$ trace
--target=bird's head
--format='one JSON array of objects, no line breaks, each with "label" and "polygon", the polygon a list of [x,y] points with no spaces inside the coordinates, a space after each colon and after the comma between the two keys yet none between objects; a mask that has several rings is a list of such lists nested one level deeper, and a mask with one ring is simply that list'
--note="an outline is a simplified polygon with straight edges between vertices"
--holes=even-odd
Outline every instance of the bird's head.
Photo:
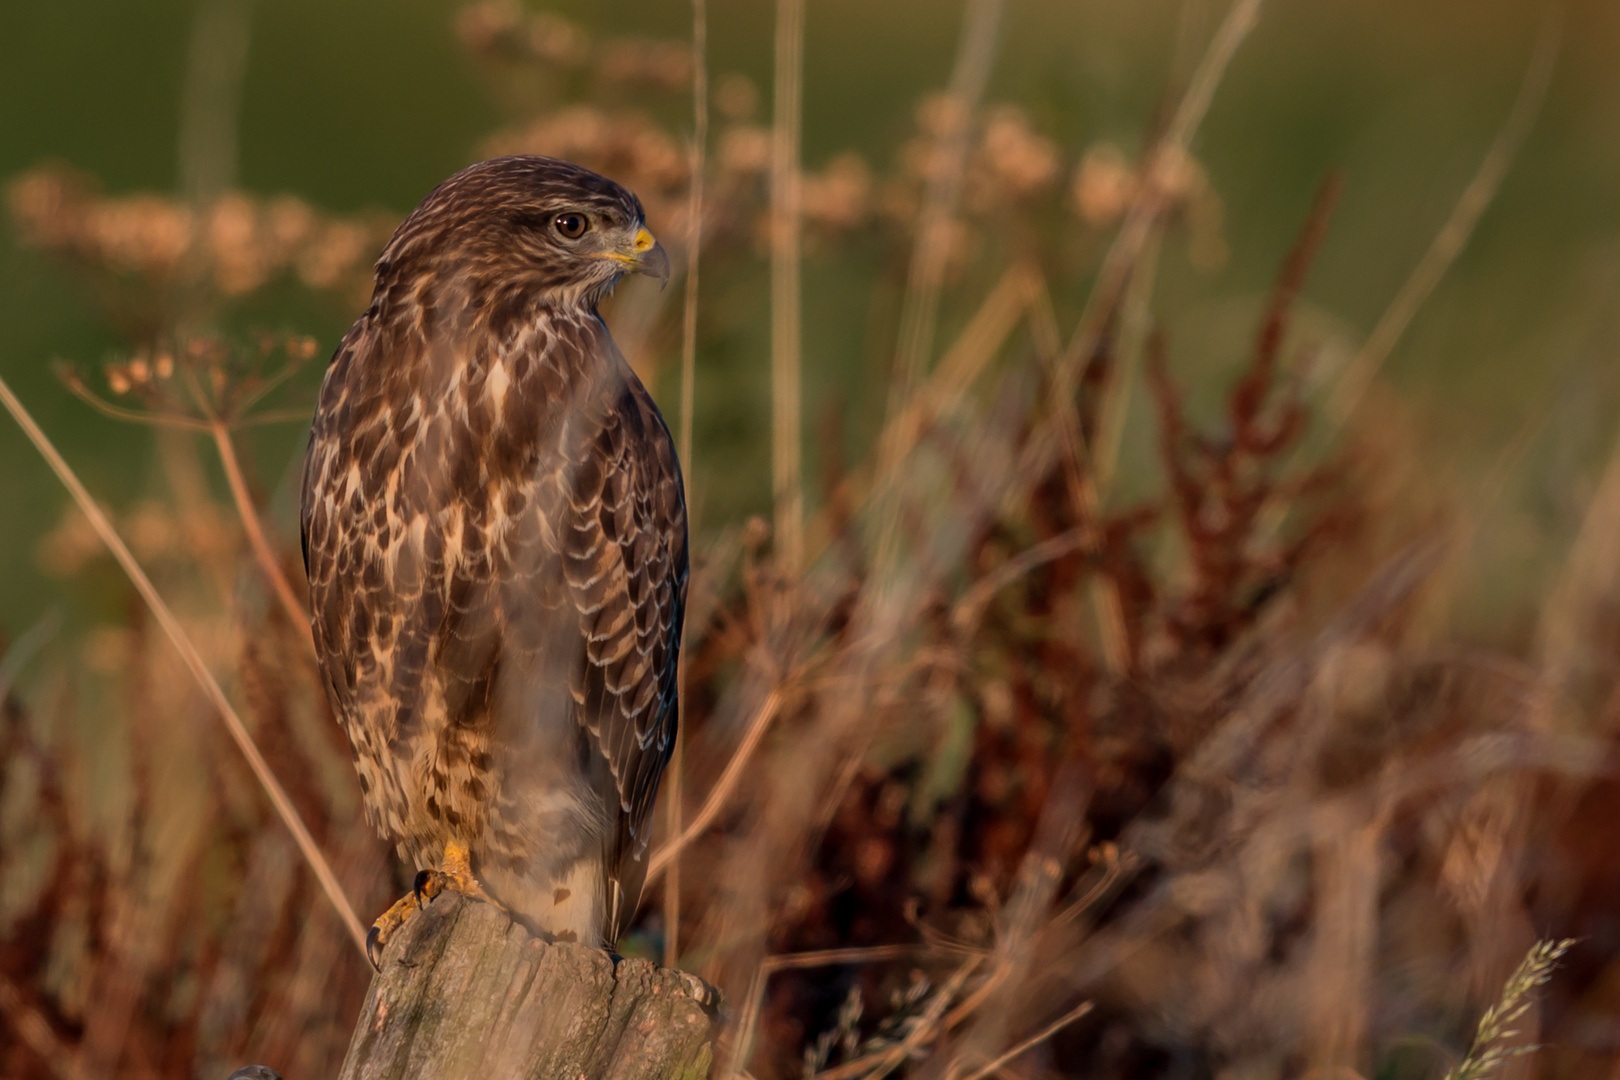
[{"label": "bird's head", "polygon": [[377,263],[378,291],[397,283],[418,294],[424,282],[436,291],[456,291],[475,303],[508,303],[517,299],[564,306],[593,305],[629,273],[643,273],[667,282],[671,265],[665,251],[646,226],[642,206],[634,194],[610,179],[571,163],[539,156],[514,156],[489,160],[462,170],[435,189],[398,229]]}]

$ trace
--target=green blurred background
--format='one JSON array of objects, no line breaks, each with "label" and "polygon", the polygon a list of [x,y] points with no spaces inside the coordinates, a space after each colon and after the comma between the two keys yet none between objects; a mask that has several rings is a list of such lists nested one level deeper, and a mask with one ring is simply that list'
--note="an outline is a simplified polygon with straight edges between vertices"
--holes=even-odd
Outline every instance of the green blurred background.
[{"label": "green blurred background", "polygon": [[[1325,172],[1342,170],[1345,196],[1306,289],[1302,323],[1351,347],[1367,333],[1442,224],[1508,111],[1549,5],[1530,1],[1273,0],[1222,85],[1196,147],[1223,202],[1228,261],[1213,271],[1192,268],[1180,244],[1166,251],[1154,307],[1170,336],[1173,366],[1204,408],[1244,358],[1266,289]],[[1470,638],[1523,637],[1609,452],[1620,393],[1614,301],[1620,282],[1620,5],[1593,0],[1564,7],[1558,69],[1538,124],[1471,242],[1392,356],[1383,373],[1401,407],[1383,406],[1433,485],[1481,523],[1456,630]],[[454,0],[257,0],[240,117],[239,185],[253,194],[295,193],[323,210],[404,213],[442,177],[477,157],[477,145],[507,118],[452,32]],[[0,179],[55,159],[96,176],[108,194],[176,188],[180,100],[194,5],[188,0],[57,0],[0,5]],[[1226,7],[1211,0],[1011,0],[989,100],[1019,104],[1071,162],[1100,139],[1137,149]],[[956,44],[960,6],[938,0],[808,0],[804,129],[807,168],[853,147],[881,170],[910,131],[917,97],[944,84]],[[0,224],[0,369],[100,497],[117,506],[156,488],[149,432],[99,417],[70,396],[49,372],[53,357],[94,367],[120,346],[71,274],[38,253],[20,249]],[[718,282],[746,312],[742,328],[706,345],[699,358],[696,488],[708,532],[767,507],[769,398],[762,271],[749,282]],[[58,604],[81,616],[99,605],[37,569],[38,540],[59,520],[66,496],[8,420],[0,428],[0,629],[18,635]],[[867,392],[869,282],[856,260],[811,254],[805,274],[806,431],[820,410]],[[772,8],[760,0],[711,0],[711,67],[770,85]],[[684,37],[690,9],[676,0],[547,4],[601,36]],[[288,289],[237,315],[243,323],[310,332],[327,352],[356,312]],[[304,434],[291,425],[254,434],[251,449],[260,479],[273,486],[279,527],[291,537],[291,479]],[[1145,477],[1152,436],[1136,424],[1124,465]],[[1085,295],[1076,287],[1054,298],[1067,331]],[[675,364],[663,364],[658,394],[673,414]],[[1504,474],[1505,447],[1533,436]],[[299,388],[310,401],[319,364]]]}]

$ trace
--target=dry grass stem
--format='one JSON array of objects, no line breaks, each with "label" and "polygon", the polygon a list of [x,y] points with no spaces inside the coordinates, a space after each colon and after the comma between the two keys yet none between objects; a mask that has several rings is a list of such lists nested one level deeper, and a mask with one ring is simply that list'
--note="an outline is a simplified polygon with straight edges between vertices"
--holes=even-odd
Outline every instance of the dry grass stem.
[{"label": "dry grass stem", "polygon": [[[1106,330],[1114,322],[1128,282],[1140,268],[1141,256],[1165,209],[1168,181],[1186,165],[1192,140],[1236,51],[1258,22],[1262,0],[1235,0],[1210,42],[1164,132],[1146,155],[1142,184],[1102,262],[1097,278],[1070,343],[1056,362],[1052,402],[1063,403],[1052,410],[1048,434],[1029,457],[1037,460],[1055,458],[1062,462],[1072,499],[1089,522],[1101,508],[1095,463],[1069,403],[1074,400],[1080,365],[1097,354]],[[1123,602],[1112,578],[1092,578],[1087,587],[1105,663],[1115,676],[1126,674],[1130,661]]]},{"label": "dry grass stem", "polygon": [[[686,479],[687,506],[694,506],[691,483],[694,418],[700,254],[702,240],[703,186],[708,128],[707,0],[692,0],[693,104],[694,122],[691,150],[691,172],[688,213],[687,263],[683,301],[679,454]],[[674,746],[666,777],[668,811],[666,835],[677,840],[683,833],[685,715],[678,715]],[[680,862],[678,849],[672,851],[664,884],[665,966],[675,967],[679,957],[680,911]],[[685,713],[680,703],[686,699],[686,674],[690,661],[689,650],[682,650],[677,662],[677,709]]]},{"label": "dry grass stem", "polygon": [[1541,615],[1538,631],[1540,660],[1548,682],[1555,692],[1564,693],[1588,652],[1595,607],[1601,605],[1620,588],[1620,440],[1616,441],[1588,506],[1562,574]]},{"label": "dry grass stem", "polygon": [[745,1056],[754,1036],[762,1002],[770,977],[777,972],[835,965],[866,963],[909,956],[918,950],[912,946],[881,946],[877,947],[836,949],[767,957],[757,969],[736,1028],[736,1045],[739,1062],[730,1072],[735,1076],[747,1076]]},{"label": "dry grass stem", "polygon": [[901,316],[896,355],[896,374],[891,386],[891,412],[904,408],[930,357],[942,286],[950,257],[951,229],[960,200],[971,135],[997,52],[1003,0],[966,0],[955,60],[942,107],[944,130],[939,134],[933,159],[929,163],[922,207],[918,217]]},{"label": "dry grass stem", "polygon": [[1465,246],[1484,211],[1488,208],[1538,117],[1556,67],[1561,38],[1561,21],[1555,8],[1549,9],[1511,110],[1477,170],[1422,259],[1378,321],[1371,334],[1340,377],[1327,406],[1330,423],[1342,426],[1356,409],[1416,313]]},{"label": "dry grass stem", "polygon": [[976,625],[985,607],[998,592],[1039,567],[1081,549],[1091,538],[1089,528],[1080,527],[1047,539],[1009,559],[994,571],[981,579],[957,602],[952,621],[958,632],[965,634]]},{"label": "dry grass stem", "polygon": [[746,767],[780,709],[783,701],[783,689],[779,686],[772,689],[758,710],[721,776],[698,813],[684,831],[674,836],[652,855],[646,878],[646,886],[650,887],[685,847],[704,833],[714,821],[743,777]]},{"label": "dry grass stem", "polygon": [[[941,127],[926,170],[926,183],[917,223],[901,310],[895,364],[888,391],[888,415],[895,418],[907,409],[931,357],[941,293],[950,256],[951,237],[961,195],[970,137],[996,55],[1002,11],[1002,0],[966,0],[954,64],[941,107]],[[881,576],[888,577],[898,556],[899,494],[885,485],[879,487],[874,561]],[[880,472],[887,474],[892,466],[880,456]]]},{"label": "dry grass stem", "polygon": [[1125,290],[1120,323],[1119,363],[1102,389],[1097,437],[1088,454],[1098,503],[1105,507],[1113,484],[1120,450],[1124,439],[1132,394],[1152,328],[1152,297],[1163,234],[1162,228],[1153,228],[1146,241]]},{"label": "dry grass stem", "polygon": [[45,459],[97,533],[124,570],[216,710],[259,783],[292,836],[327,897],[343,921],[357,949],[365,956],[365,932],[331,869],[288,796],[186,632],[87,490],[3,379],[0,379],[0,400]]},{"label": "dry grass stem", "polygon": [[945,984],[932,993],[928,1006],[902,1040],[897,1044],[870,1054],[839,1067],[818,1074],[813,1080],[853,1080],[857,1077],[879,1080],[915,1056],[920,1049],[951,1029],[947,1009],[982,963],[982,958],[972,957],[962,964]]},{"label": "dry grass stem", "polygon": [[[982,1080],[1001,1071],[1004,1067],[1029,1050],[1045,1041],[1064,1028],[1093,1011],[1094,1003],[1087,1001],[1080,1004],[1039,1031],[1018,1043],[993,1060],[966,1076],[963,1080]],[[947,1072],[947,1080],[955,1080],[955,1063]]]},{"label": "dry grass stem", "polygon": [[238,154],[238,123],[243,80],[249,52],[254,0],[204,0],[195,7],[187,58],[179,143],[179,170],[182,190],[193,205],[206,207],[235,184]]},{"label": "dry grass stem", "polygon": [[800,130],[802,117],[804,0],[776,0],[774,111],[771,150],[771,217],[772,459],[775,551],[781,571],[789,577],[797,576],[803,564],[802,414],[800,245],[801,219]]},{"label": "dry grass stem", "polygon": [[891,484],[897,479],[896,472],[933,423],[954,407],[1001,348],[1044,288],[1038,269],[1020,262],[1008,268],[988,294],[923,385],[912,393],[886,424],[878,440],[876,476],[871,479],[872,486]]},{"label": "dry grass stem", "polygon": [[211,427],[206,422],[181,413],[146,411],[127,408],[107,402],[91,392],[77,375],[71,372],[64,372],[62,382],[74,395],[102,414],[117,420],[162,428],[166,427],[207,433]]},{"label": "dry grass stem", "polygon": [[1240,46],[1258,22],[1262,0],[1234,0],[1193,74],[1186,91],[1165,130],[1148,154],[1143,193],[1134,201],[1102,263],[1092,295],[1059,368],[1059,389],[1069,388],[1074,368],[1095,352],[1102,329],[1098,316],[1112,313],[1165,205],[1162,185],[1169,172],[1179,169],[1188,155],[1191,141],[1212,103],[1214,94]]},{"label": "dry grass stem", "polygon": [[212,437],[238,513],[255,559],[300,641],[305,644],[313,656],[313,639],[308,632],[309,616],[294,592],[269,541],[238,461],[230,431],[223,421],[215,418],[210,425]]}]

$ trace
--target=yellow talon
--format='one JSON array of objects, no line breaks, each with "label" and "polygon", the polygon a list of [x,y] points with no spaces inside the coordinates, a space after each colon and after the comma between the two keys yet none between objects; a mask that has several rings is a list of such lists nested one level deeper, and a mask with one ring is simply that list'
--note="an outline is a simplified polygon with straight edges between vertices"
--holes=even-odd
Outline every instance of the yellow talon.
[{"label": "yellow talon", "polygon": [[492,904],[504,911],[504,907],[487,894],[473,872],[468,848],[453,841],[445,845],[441,869],[423,870],[417,874],[412,891],[397,901],[378,918],[366,936],[366,952],[374,967],[380,971],[383,948],[395,932],[419,912],[424,904],[445,891],[453,891],[467,897]]},{"label": "yellow talon", "polygon": [[366,953],[374,968],[380,972],[383,948],[396,930],[407,922],[420,908],[418,893],[413,890],[391,905],[373,924],[366,936]]},{"label": "yellow talon", "polygon": [[450,842],[445,847],[442,869],[425,870],[418,873],[415,884],[414,893],[419,902],[431,899],[447,890],[457,892],[464,896],[500,906],[483,888],[472,870],[469,850],[461,844]]}]

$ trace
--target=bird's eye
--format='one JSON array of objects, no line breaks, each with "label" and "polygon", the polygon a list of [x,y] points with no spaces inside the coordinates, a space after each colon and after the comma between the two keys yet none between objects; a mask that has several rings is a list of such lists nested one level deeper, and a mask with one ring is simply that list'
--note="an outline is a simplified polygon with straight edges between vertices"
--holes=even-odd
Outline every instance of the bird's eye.
[{"label": "bird's eye", "polygon": [[580,213],[571,212],[558,215],[554,222],[555,229],[564,237],[570,239],[577,239],[584,234],[588,227],[589,222],[586,216]]}]

